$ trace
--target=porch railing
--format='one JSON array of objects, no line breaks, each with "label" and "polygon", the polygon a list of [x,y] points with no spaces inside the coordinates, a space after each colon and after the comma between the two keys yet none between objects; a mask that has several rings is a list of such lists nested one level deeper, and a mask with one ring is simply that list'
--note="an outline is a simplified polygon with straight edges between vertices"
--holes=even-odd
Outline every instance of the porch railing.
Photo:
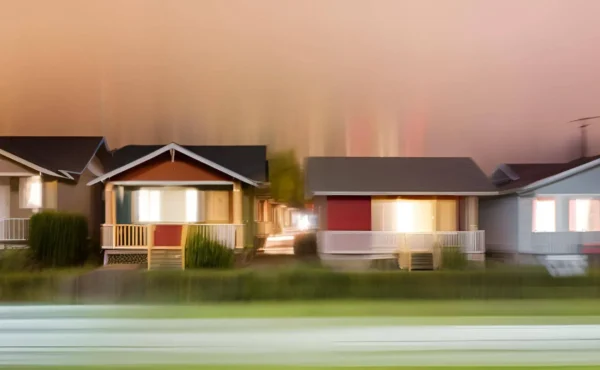
[{"label": "porch railing", "polygon": [[192,224],[188,226],[188,235],[195,233],[199,234],[211,240],[216,241],[225,246],[231,249],[238,247],[243,247],[243,238],[244,224]]},{"label": "porch railing", "polygon": [[423,233],[408,233],[373,231],[319,231],[318,236],[319,252],[323,254],[356,255],[378,255],[395,254],[402,250],[414,252],[423,251],[433,251],[436,246],[443,247],[458,246],[466,253],[485,253],[485,234],[483,230],[476,231],[437,232]]},{"label": "porch railing", "polygon": [[122,224],[118,225],[102,225],[102,246],[105,248],[145,248],[149,247],[149,235],[152,225],[137,225]]},{"label": "porch railing", "polygon": [[[109,224],[102,225],[102,247],[105,249],[122,248],[141,249],[154,247],[153,243],[154,239],[153,235],[156,225]],[[187,227],[187,235],[194,233],[198,233],[212,240],[215,240],[231,249],[239,246],[243,246],[244,225],[240,224],[189,224]]]},{"label": "porch railing", "polygon": [[27,241],[29,236],[29,218],[7,218],[3,219],[0,219],[0,241],[9,241],[20,242]]}]

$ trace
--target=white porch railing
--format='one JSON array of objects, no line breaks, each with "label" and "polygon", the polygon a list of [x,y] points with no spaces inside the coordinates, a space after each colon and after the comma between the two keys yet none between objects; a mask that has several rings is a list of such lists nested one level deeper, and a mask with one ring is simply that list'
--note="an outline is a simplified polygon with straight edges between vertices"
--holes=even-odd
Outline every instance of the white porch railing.
[{"label": "white porch railing", "polygon": [[192,224],[188,226],[188,234],[197,233],[207,238],[218,242],[231,249],[238,247],[243,247],[243,241],[244,224]]},{"label": "white porch railing", "polygon": [[149,235],[152,225],[137,225],[122,224],[118,225],[102,225],[102,244],[103,248],[146,248],[150,246],[150,242]]},{"label": "white porch railing", "polygon": [[582,247],[596,245],[600,245],[600,232],[570,232],[531,232],[530,244],[524,243],[521,247],[520,253],[541,254],[575,254],[579,253]]},{"label": "white porch railing", "polygon": [[29,234],[29,218],[8,218],[4,219],[0,219],[0,241],[27,241]]},{"label": "white porch railing", "polygon": [[378,255],[395,254],[401,250],[408,251],[433,251],[435,246],[447,247],[454,246],[460,246],[464,253],[485,253],[485,234],[483,230],[476,231],[437,232],[423,233],[410,233],[367,231],[319,231],[318,236],[318,245],[320,254],[359,255]]}]

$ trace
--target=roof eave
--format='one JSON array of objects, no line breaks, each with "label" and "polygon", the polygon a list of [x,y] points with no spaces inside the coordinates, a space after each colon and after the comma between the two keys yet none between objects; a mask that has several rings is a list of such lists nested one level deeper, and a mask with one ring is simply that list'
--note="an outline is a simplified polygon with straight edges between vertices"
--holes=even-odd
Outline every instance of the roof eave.
[{"label": "roof eave", "polygon": [[600,158],[584,164],[559,173],[555,175],[537,181],[523,187],[516,191],[520,194],[530,192],[564,179],[575,175],[579,173],[595,167],[600,165]]}]

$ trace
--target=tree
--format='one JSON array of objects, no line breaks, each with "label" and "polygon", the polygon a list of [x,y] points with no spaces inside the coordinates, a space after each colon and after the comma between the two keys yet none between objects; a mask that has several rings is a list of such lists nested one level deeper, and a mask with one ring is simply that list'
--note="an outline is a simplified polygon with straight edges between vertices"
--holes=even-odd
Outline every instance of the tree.
[{"label": "tree", "polygon": [[293,150],[289,150],[275,153],[269,158],[269,178],[271,185],[271,195],[276,201],[288,204],[292,206],[300,206],[304,204],[304,183],[302,170],[298,160]]}]

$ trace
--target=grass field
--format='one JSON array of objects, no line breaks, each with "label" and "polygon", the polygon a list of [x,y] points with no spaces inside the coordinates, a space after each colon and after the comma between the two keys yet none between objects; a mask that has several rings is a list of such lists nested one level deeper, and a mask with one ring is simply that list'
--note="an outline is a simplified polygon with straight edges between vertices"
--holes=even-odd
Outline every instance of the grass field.
[{"label": "grass field", "polygon": [[464,301],[334,301],[247,303],[227,303],[185,306],[173,306],[123,307],[107,314],[113,317],[148,318],[279,318],[302,317],[424,317],[567,317],[592,317],[600,315],[600,300],[531,300],[481,301],[462,300]]},{"label": "grass field", "polygon": [[[345,370],[365,370],[388,369],[411,370],[424,370],[428,369],[449,370],[455,370],[464,369],[464,367],[322,367],[318,366],[314,367],[280,366],[209,366],[203,366],[129,366],[83,367],[79,366],[65,367],[10,367],[10,369],[20,370],[72,370],[76,369],[87,370],[104,370],[108,369],[115,370],[274,370],[278,369],[293,370],[324,370],[328,369]],[[543,367],[536,366],[526,367],[516,367],[471,367],[471,369],[502,370],[520,370],[524,369],[531,370],[572,370],[599,369],[600,367],[592,366],[555,367],[551,366]],[[9,369],[8,367],[0,367],[0,369]]]}]

